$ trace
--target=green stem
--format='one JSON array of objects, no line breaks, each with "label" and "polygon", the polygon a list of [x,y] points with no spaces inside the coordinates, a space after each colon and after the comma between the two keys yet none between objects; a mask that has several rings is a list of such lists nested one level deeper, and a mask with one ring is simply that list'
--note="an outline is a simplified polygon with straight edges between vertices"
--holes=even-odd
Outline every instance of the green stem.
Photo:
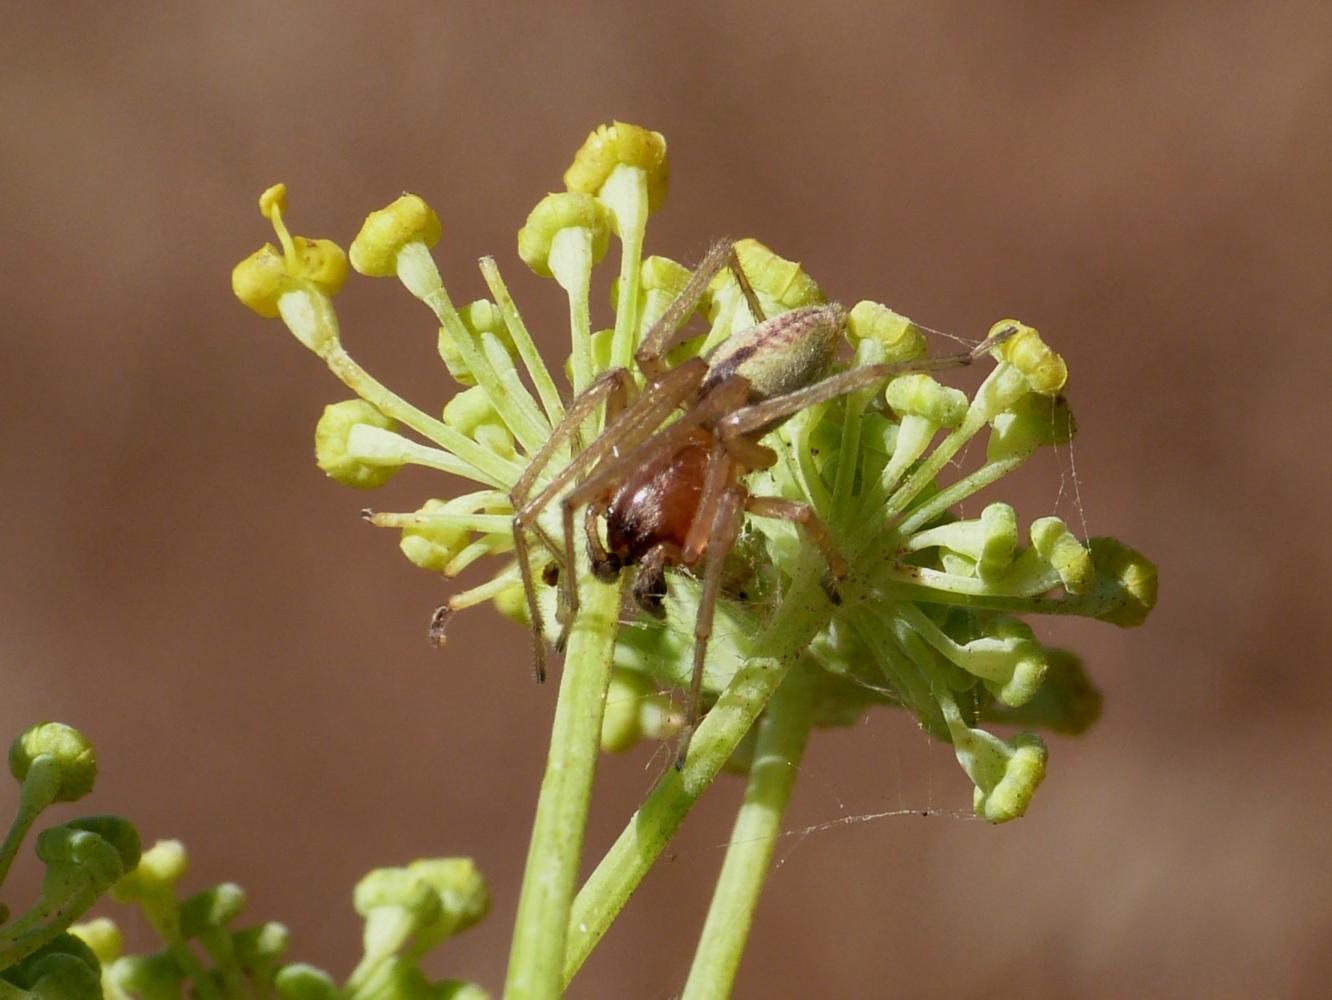
[{"label": "green stem", "polygon": [[455,429],[428,415],[404,400],[366,372],[345,350],[339,346],[326,351],[323,357],[330,370],[346,385],[385,415],[406,425],[469,464],[474,471],[468,475],[474,480],[507,489],[517,480],[521,470],[516,464],[487,449]]},{"label": "green stem", "polygon": [[509,1000],[559,997],[565,948],[564,928],[568,928],[600,739],[601,726],[617,628],[620,596],[618,587],[579,581],[583,601],[573,628],[554,719],[546,772],[543,778],[518,908],[505,993]]},{"label": "green stem", "polygon": [[519,381],[506,385],[463,322],[444,286],[436,265],[424,243],[408,243],[399,253],[397,263],[398,275],[403,284],[433,312],[444,333],[477,383],[482,386],[502,421],[529,453],[536,452],[550,429],[527,390]]},{"label": "green stem", "polygon": [[647,176],[641,168],[621,164],[614,169],[601,190],[600,196],[615,214],[621,246],[618,307],[612,340],[610,367],[630,368],[637,345],[640,271],[645,230],[648,214]]},{"label": "green stem", "polygon": [[40,754],[31,763],[20,788],[20,801],[15,816],[0,848],[0,885],[4,882],[10,867],[27,833],[40,814],[54,802],[59,786],[63,767],[48,754]]},{"label": "green stem", "polygon": [[774,696],[760,728],[743,805],[739,810],[682,1000],[707,1000],[729,996],[780,832],[782,818],[788,802],[812,722],[813,704],[808,676],[799,666],[791,673]]},{"label": "green stem", "polygon": [[478,263],[483,277],[500,311],[513,343],[526,368],[552,426],[558,425],[564,414],[564,407],[551,376],[524,323],[492,257],[482,257]]},{"label": "green stem", "polygon": [[897,527],[898,534],[907,535],[935,520],[950,507],[1004,477],[1024,463],[1032,452],[1027,452],[987,463],[966,476],[949,485],[924,503],[911,510]]},{"label": "green stem", "polygon": [[568,984],[662,852],[699,796],[706,790],[765,707],[799,654],[805,649],[826,618],[828,604],[818,583],[822,570],[816,558],[804,558],[798,574],[755,655],[739,671],[704,718],[692,739],[689,756],[682,771],[671,770],[661,779],[579,891],[570,916],[567,953],[564,958],[564,983]]}]

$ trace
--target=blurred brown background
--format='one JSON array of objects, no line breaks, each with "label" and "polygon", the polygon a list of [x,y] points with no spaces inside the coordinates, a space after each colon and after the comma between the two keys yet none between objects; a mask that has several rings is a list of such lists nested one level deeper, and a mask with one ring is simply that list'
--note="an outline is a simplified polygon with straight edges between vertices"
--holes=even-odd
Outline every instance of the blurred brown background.
[{"label": "blurred brown background", "polygon": [[[394,536],[361,525],[360,505],[404,509],[450,487],[410,471],[373,499],[333,485],[312,465],[310,436],[321,406],[347,393],[279,327],[241,309],[227,286],[232,264],[270,237],[254,199],[268,183],[287,181],[295,229],[348,242],[366,212],[408,189],[426,196],[446,223],[439,258],[457,300],[482,295],[475,257],[496,253],[531,324],[558,350],[563,298],[516,261],[513,234],[594,124],[617,117],[665,132],[675,168],[671,196],[649,232],[649,249],[691,261],[719,234],[755,235],[805,264],[834,298],[876,297],[930,325],[975,337],[1010,313],[1037,324],[1069,361],[1080,434],[1073,457],[1088,528],[1127,540],[1160,562],[1162,602],[1143,630],[1063,622],[1038,634],[1080,648],[1107,696],[1104,720],[1081,742],[1053,738],[1050,775],[1026,820],[1004,827],[916,814],[805,829],[894,810],[967,811],[971,794],[951,755],[893,712],[814,741],[737,987],[740,996],[1303,996],[1325,989],[1329,963],[1329,633],[1319,598],[1327,591],[1327,396],[1332,234],[1332,8],[1323,4],[1166,4],[605,4],[5,5],[0,45],[0,423],[4,437],[0,577],[0,734],[49,717],[80,725],[97,743],[104,775],[81,811],[122,811],[151,839],[180,836],[192,850],[191,887],[234,878],[250,890],[249,917],[285,920],[298,956],[345,973],[359,949],[349,890],[365,869],[428,854],[473,853],[493,883],[492,916],[442,951],[437,968],[499,989],[554,691],[531,686],[526,636],[485,608],[459,618],[445,653],[425,645],[425,622],[447,587],[402,560]],[[680,989],[741,786],[730,780],[709,796],[574,986],[575,997],[669,997]],[[429,318],[396,284],[359,279],[338,300],[348,346],[391,384],[432,406],[446,395]],[[665,763],[648,751],[605,761],[587,848],[598,857]],[[1068,454],[1024,479],[1021,516],[1078,515]],[[36,875],[28,859],[5,897],[23,903]]]}]

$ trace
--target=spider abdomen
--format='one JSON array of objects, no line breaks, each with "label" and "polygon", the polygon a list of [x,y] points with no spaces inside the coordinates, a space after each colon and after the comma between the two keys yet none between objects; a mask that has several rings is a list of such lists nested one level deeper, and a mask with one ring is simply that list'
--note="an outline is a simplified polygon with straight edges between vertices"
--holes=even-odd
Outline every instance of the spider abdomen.
[{"label": "spider abdomen", "polygon": [[627,563],[637,563],[655,546],[664,543],[683,548],[698,509],[708,465],[709,452],[700,437],[674,453],[649,462],[622,482],[614,491],[606,516],[608,549]]}]

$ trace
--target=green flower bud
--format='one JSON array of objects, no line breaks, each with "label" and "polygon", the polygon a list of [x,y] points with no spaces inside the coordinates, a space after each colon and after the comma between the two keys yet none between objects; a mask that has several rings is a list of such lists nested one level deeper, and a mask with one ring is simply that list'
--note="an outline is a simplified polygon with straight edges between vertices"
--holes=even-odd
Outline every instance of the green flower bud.
[{"label": "green flower bud", "polygon": [[418,243],[431,248],[439,241],[442,233],[441,223],[436,214],[418,195],[404,194],[384,208],[370,213],[350,247],[350,259],[352,267],[362,274],[374,277],[393,276],[397,274],[399,253],[408,245]]},{"label": "green flower bud", "polygon": [[[66,826],[56,826],[43,831],[37,836],[36,849],[37,856],[54,869],[62,865],[77,868],[93,885],[107,887],[112,885],[125,873],[122,857],[113,844],[95,833]],[[61,881],[68,882],[67,877]]]},{"label": "green flower bud", "polygon": [[552,261],[553,249],[558,253],[558,238],[562,232],[573,229],[586,231],[590,239],[592,265],[601,262],[607,251],[612,228],[611,214],[604,204],[588,193],[571,191],[549,194],[534,207],[518,234],[518,252],[521,259],[540,277],[553,277],[552,271],[560,266]]},{"label": "green flower bud", "polygon": [[96,835],[112,846],[118,855],[123,872],[132,871],[140,862],[142,853],[140,836],[135,826],[129,821],[121,817],[110,815],[103,815],[77,818],[65,824],[68,829],[85,831]]},{"label": "green flower bud", "polygon": [[1096,577],[1093,593],[1100,609],[1096,614],[1097,619],[1124,627],[1134,627],[1142,624],[1156,603],[1158,586],[1156,566],[1138,552],[1111,538],[1093,538],[1088,542]]},{"label": "green flower bud", "polygon": [[958,521],[938,526],[918,533],[909,540],[908,551],[939,546],[963,556],[973,564],[982,579],[992,579],[1002,575],[1012,563],[1017,543],[1017,521],[1014,509],[1006,503],[995,503],[985,507],[979,519]]},{"label": "green flower bud", "polygon": [[1027,456],[1040,447],[1065,444],[1074,437],[1076,426],[1066,398],[1062,395],[1047,396],[1033,393],[1023,396],[1008,409],[994,415],[987,445],[987,461],[996,462],[1010,457]]},{"label": "green flower bud", "polygon": [[236,960],[247,973],[267,981],[272,977],[268,973],[289,947],[290,937],[288,929],[279,922],[267,922],[261,925],[245,928],[234,933],[232,939]]},{"label": "green flower bud", "polygon": [[825,303],[826,299],[815,282],[796,262],[785,259],[757,240],[749,238],[736,241],[734,248],[742,269],[757,293],[780,306],[783,311],[800,307]]},{"label": "green flower bud", "polygon": [[1040,737],[1032,733],[1022,733],[1010,745],[997,740],[978,755],[977,770],[980,776],[972,775],[976,785],[973,796],[973,807],[977,815],[993,823],[1006,822],[1024,815],[1033,795],[1045,777],[1047,750]]},{"label": "green flower bud", "polygon": [[444,408],[443,417],[445,423],[464,434],[471,435],[477,427],[485,423],[496,423],[499,419],[488,393],[482,387],[474,387],[458,393],[451,398]]},{"label": "green flower bud", "polygon": [[[593,332],[590,337],[590,350],[592,359],[593,371],[606,371],[610,366],[610,359],[613,340],[614,330],[609,328]],[[572,383],[573,379],[572,359],[566,359],[563,370],[567,379]]]},{"label": "green flower bud", "polygon": [[485,389],[479,386],[474,386],[455,395],[444,408],[443,418],[446,424],[467,435],[503,457],[510,458],[516,454],[513,437],[495,410],[492,399]]},{"label": "green flower bud", "polygon": [[206,889],[182,901],[180,905],[180,928],[182,936],[188,939],[196,937],[209,930],[223,928],[241,912],[246,902],[246,895],[241,887],[233,883],[223,883],[217,886]]},{"label": "green flower bud", "polygon": [[649,211],[654,213],[665,199],[669,181],[669,167],[664,136],[618,120],[610,125],[602,125],[593,131],[575,155],[574,162],[563,176],[568,191],[597,195],[617,167],[624,166],[642,170],[646,179]]},{"label": "green flower bud", "polygon": [[983,711],[984,718],[990,721],[1030,728],[1039,727],[1067,735],[1081,735],[1100,717],[1103,696],[1093,685],[1077,656],[1063,649],[1046,649],[1047,672],[1045,679],[1033,698],[1022,706],[1006,706],[1001,703],[988,704]]},{"label": "green flower bud", "polygon": [[56,780],[51,801],[75,801],[87,795],[94,786],[97,768],[93,746],[77,729],[57,722],[50,722],[32,726],[19,736],[11,745],[9,752],[9,766],[11,773],[21,783],[26,780],[34,763],[40,758],[46,758],[56,770]]},{"label": "green flower bud", "polygon": [[91,950],[103,967],[109,965],[123,953],[123,937],[117,925],[110,918],[100,917],[87,922],[74,924],[69,929],[69,933],[83,941]]},{"label": "green flower bud", "polygon": [[100,967],[96,956],[86,943],[73,935],[65,933],[60,935],[21,961],[0,972],[0,981],[22,990],[35,1000],[102,1000]]},{"label": "green flower bud", "polygon": [[[692,273],[682,265],[664,256],[649,256],[643,260],[640,266],[639,299],[639,322],[644,333],[649,329],[683,290]],[[610,297],[612,309],[618,313],[620,306],[620,277],[611,280]],[[709,305],[708,296],[704,297],[691,313],[691,316],[701,308],[706,312]]]},{"label": "green flower bud", "polygon": [[927,346],[923,332],[912,321],[881,304],[863,299],[851,309],[847,319],[847,333],[853,344],[859,340],[871,339],[880,343],[884,349],[886,361],[896,362],[914,359],[926,355]]},{"label": "green flower bud", "polygon": [[158,842],[142,855],[138,865],[117,883],[112,892],[113,898],[123,903],[138,902],[153,904],[171,896],[176,883],[188,868],[188,859],[183,843],[173,840],[163,840]]},{"label": "green flower bud", "polygon": [[425,883],[438,895],[441,906],[441,914],[434,927],[425,932],[429,938],[438,939],[456,934],[478,923],[488,912],[491,898],[487,884],[472,858],[451,858],[419,859],[410,863],[405,870]]},{"label": "green flower bud", "polygon": [[107,978],[122,994],[148,1000],[181,1000],[184,975],[174,958],[166,952],[158,952],[153,954],[125,956],[118,959],[107,969]]},{"label": "green flower bud", "polygon": [[348,436],[358,425],[366,425],[384,430],[393,430],[397,425],[372,405],[360,399],[352,399],[326,406],[316,428],[315,449],[318,467],[337,482],[359,489],[372,489],[380,487],[396,474],[401,466],[370,464],[348,455]]},{"label": "green flower bud", "polygon": [[[678,296],[690,280],[691,274],[688,268],[669,258],[657,255],[645,257],[640,266],[640,290],[647,292],[660,292],[672,299]],[[612,285],[613,294],[618,291],[618,278]]]},{"label": "green flower bud", "polygon": [[342,994],[331,977],[322,970],[306,963],[294,963],[286,966],[279,970],[274,979],[274,986],[280,996],[287,1000],[340,1000]]},{"label": "green flower bud", "polygon": [[1035,329],[1016,320],[1003,320],[993,326],[988,335],[993,336],[1008,328],[1017,327],[1017,332],[994,348],[995,359],[1005,361],[1013,365],[1027,377],[1031,391],[1044,395],[1053,395],[1063,388],[1067,381],[1068,373],[1064,359],[1044,343]]},{"label": "green flower bud", "polygon": [[371,871],[358,882],[353,895],[354,909],[365,919],[364,946],[367,962],[379,960],[397,951],[408,939],[438,921],[443,913],[440,897],[426,881],[403,868],[384,868]]},{"label": "green flower bud", "polygon": [[506,353],[512,358],[516,356],[517,352],[510,332],[504,320],[503,313],[495,303],[487,299],[478,299],[463,307],[459,314],[466,328],[476,340],[480,341],[484,335],[491,335],[502,344]]},{"label": "green flower bud", "polygon": [[[405,556],[417,567],[435,572],[443,572],[445,568],[462,550],[468,543],[470,534],[467,529],[453,525],[438,523],[426,523],[403,528],[400,547]],[[453,512],[448,502],[431,498],[416,512],[425,515]]]},{"label": "green flower bud", "polygon": [[890,381],[885,391],[885,398],[889,406],[899,415],[920,417],[937,427],[953,428],[960,424],[966,414],[968,403],[965,393],[942,385],[925,373],[913,373],[896,377]]},{"label": "green flower bud", "polygon": [[1066,591],[1077,596],[1084,593],[1091,587],[1094,577],[1094,570],[1090,553],[1077,538],[1070,533],[1062,520],[1056,517],[1045,517],[1033,522],[1030,529],[1030,537],[1032,545],[1039,555],[1055,569]]},{"label": "green flower bud", "polygon": [[[735,241],[734,249],[743,270],[764,308],[772,315],[803,306],[821,304],[826,300],[816,283],[796,262],[785,259],[757,240],[748,238]],[[715,321],[723,306],[737,300],[741,293],[733,274],[727,269],[719,273],[708,286],[711,299],[708,318]]]},{"label": "green flower bud", "polygon": [[988,624],[985,635],[966,644],[967,662],[960,665],[982,677],[986,687],[1000,702],[1012,706],[1024,704],[1033,698],[1041,686],[1047,671],[1046,650],[1035,638],[1029,626],[1017,618],[999,616]]}]

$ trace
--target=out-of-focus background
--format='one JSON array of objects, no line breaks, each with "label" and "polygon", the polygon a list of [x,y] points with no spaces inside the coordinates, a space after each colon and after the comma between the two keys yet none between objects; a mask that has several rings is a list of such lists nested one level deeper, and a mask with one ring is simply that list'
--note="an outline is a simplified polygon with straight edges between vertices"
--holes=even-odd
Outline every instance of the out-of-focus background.
[{"label": "out-of-focus background", "polygon": [[[298,956],[345,973],[359,946],[349,890],[365,869],[431,854],[472,853],[493,883],[493,914],[442,952],[437,970],[500,986],[554,691],[530,684],[527,636],[486,607],[459,617],[442,653],[425,644],[428,614],[450,588],[402,559],[394,535],[361,524],[360,506],[404,509],[455,487],[410,471],[373,498],[336,486],[312,464],[312,429],[322,406],[348,393],[276,323],[261,321],[231,298],[230,267],[271,235],[254,204],[265,185],[287,181],[295,230],[348,242],[365,214],[407,189],[427,197],[445,222],[438,256],[456,300],[484,294],[474,259],[493,252],[552,356],[566,327],[562,296],[516,260],[514,233],[592,127],[614,117],[662,130],[671,145],[673,190],[649,231],[649,250],[690,262],[719,234],[754,235],[806,265],[833,298],[875,297],[929,325],[975,338],[1008,314],[1033,322],[1069,361],[1080,432],[1074,452],[1027,473],[1020,516],[1058,513],[1135,545],[1160,563],[1161,605],[1142,630],[1063,622],[1038,634],[1082,651],[1107,700],[1103,720],[1083,740],[1052,739],[1049,777],[1025,820],[998,828],[965,819],[971,790],[949,753],[891,711],[813,741],[737,987],[738,996],[1307,996],[1327,987],[1331,930],[1329,765],[1327,456],[1332,244],[1332,9],[1326,4],[447,4],[7,5],[0,42],[0,499],[0,733],[51,717],[81,726],[96,742],[104,771],[94,797],[74,808],[128,814],[149,838],[181,837],[191,848],[190,888],[232,878],[249,889],[248,917],[285,920]],[[571,990],[575,997],[670,997],[680,989],[741,787],[725,780],[707,797]],[[349,349],[403,393],[433,407],[451,390],[434,359],[430,317],[394,283],[354,278],[337,302]],[[598,857],[666,763],[649,749],[604,761],[587,848]],[[37,873],[26,859],[5,894],[21,906]]]}]

